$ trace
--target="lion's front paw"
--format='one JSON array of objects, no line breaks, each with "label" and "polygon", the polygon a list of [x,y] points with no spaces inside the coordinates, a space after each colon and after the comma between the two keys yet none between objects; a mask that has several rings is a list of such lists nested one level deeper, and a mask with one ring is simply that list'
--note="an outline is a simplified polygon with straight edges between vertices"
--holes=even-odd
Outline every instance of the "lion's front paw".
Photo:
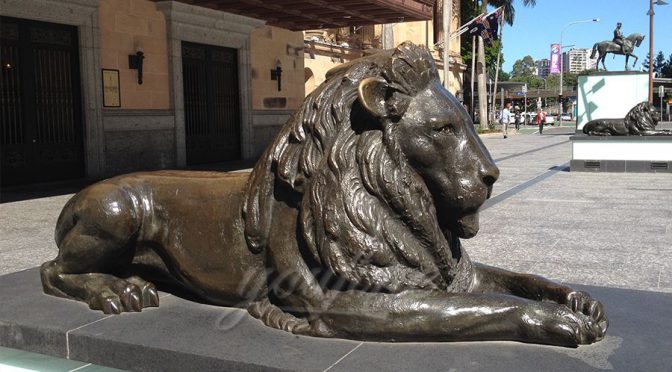
[{"label": "lion's front paw", "polygon": [[540,303],[539,302],[530,305],[523,316],[528,341],[546,343],[565,346],[575,346],[583,344],[590,344],[602,340],[604,337],[606,329],[606,316],[602,321],[597,321],[590,316],[582,313],[573,311],[566,306],[553,303]]},{"label": "lion's front paw", "polygon": [[608,325],[608,320],[605,313],[604,308],[601,302],[591,297],[587,292],[581,291],[574,291],[567,294],[565,305],[570,308],[573,312],[583,314],[590,317],[595,322],[599,325],[603,333],[606,332]]}]

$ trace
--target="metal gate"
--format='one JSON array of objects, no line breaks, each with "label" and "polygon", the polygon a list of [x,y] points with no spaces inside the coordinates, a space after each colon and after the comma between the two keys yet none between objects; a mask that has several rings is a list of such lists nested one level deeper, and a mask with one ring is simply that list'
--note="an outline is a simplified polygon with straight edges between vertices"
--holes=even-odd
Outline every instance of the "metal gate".
[{"label": "metal gate", "polygon": [[185,119],[186,145],[187,164],[198,164],[228,161],[240,159],[240,119],[237,50],[235,49],[183,42],[182,49]]},{"label": "metal gate", "polygon": [[83,147],[80,92],[78,35],[77,27],[4,17],[0,17],[1,70],[0,81],[0,125],[2,186],[77,178],[84,176]]}]

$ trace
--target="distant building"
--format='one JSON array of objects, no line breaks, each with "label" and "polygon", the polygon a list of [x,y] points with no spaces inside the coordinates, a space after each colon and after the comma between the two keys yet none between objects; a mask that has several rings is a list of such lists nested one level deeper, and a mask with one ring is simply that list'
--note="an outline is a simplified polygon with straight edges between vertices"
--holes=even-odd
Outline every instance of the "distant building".
[{"label": "distant building", "polygon": [[550,72],[550,60],[546,58],[535,61],[535,75],[544,78],[548,76]]},{"label": "distant building", "polygon": [[596,68],[597,64],[597,59],[590,59],[591,49],[581,48],[573,48],[568,51],[563,53],[563,72],[577,73]]},{"label": "distant building", "polygon": [[[309,29],[304,31],[304,45],[305,95],[309,94],[325,80],[327,71],[338,65],[383,49],[393,48],[405,41],[426,45],[430,49],[439,69],[443,68],[442,52],[444,35],[444,28],[442,24],[442,11],[444,2],[452,4],[452,16],[450,30],[454,31],[460,28],[460,0],[439,0],[435,1],[421,0],[414,0],[419,3],[436,4],[432,20],[409,22],[397,22],[385,24],[367,24],[336,28]],[[449,90],[459,98],[463,97],[463,74],[467,67],[463,62],[460,52],[461,38],[457,36],[448,42],[450,63]]]}]

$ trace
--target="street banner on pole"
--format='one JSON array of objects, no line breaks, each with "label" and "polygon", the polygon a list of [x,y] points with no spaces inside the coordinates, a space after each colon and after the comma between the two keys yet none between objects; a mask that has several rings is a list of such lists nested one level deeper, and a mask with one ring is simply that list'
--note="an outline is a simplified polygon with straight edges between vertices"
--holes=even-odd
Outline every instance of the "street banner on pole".
[{"label": "street banner on pole", "polygon": [[561,55],[560,48],[560,44],[551,44],[550,67],[550,73],[553,74],[558,74],[561,72],[560,69],[560,61]]}]

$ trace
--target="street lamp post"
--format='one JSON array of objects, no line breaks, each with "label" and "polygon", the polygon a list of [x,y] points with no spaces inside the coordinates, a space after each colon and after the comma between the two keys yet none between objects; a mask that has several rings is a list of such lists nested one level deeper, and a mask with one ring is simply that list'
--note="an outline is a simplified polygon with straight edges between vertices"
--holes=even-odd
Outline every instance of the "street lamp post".
[{"label": "street lamp post", "polygon": [[[558,127],[562,126],[562,113],[563,83],[564,68],[563,64],[564,62],[564,58],[562,50],[563,38],[563,34],[566,29],[572,25],[581,23],[598,22],[601,20],[598,18],[576,21],[571,22],[565,25],[565,27],[561,30],[560,39],[560,79],[559,102],[559,112],[558,112],[560,119]],[[663,1],[659,0],[657,1]]]},{"label": "street lamp post", "polygon": [[648,99],[649,103],[653,104],[653,64],[654,59],[653,52],[653,48],[654,42],[653,38],[654,36],[653,27],[654,10],[653,5],[668,5],[664,0],[656,0],[655,4],[654,1],[650,0],[650,6],[649,10],[646,14],[650,16],[649,39],[649,94]]}]

